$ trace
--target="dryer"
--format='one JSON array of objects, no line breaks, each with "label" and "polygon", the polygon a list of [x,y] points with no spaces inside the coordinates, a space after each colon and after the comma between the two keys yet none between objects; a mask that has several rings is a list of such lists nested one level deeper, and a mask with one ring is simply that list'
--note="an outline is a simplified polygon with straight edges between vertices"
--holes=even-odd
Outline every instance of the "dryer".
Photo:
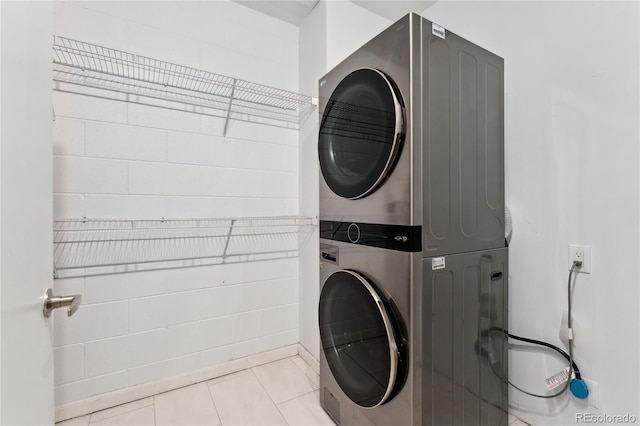
[{"label": "dryer", "polygon": [[420,227],[422,249],[430,256],[500,247],[504,245],[503,59],[415,14],[409,14],[360,48],[319,80],[319,106],[320,122],[318,152],[320,169],[319,218],[324,221],[396,225]]},{"label": "dryer", "polygon": [[410,35],[409,31],[401,31],[390,37],[380,37],[357,51],[320,80],[319,96],[320,126],[318,146],[318,156],[321,173],[320,184],[320,217],[325,220],[405,225],[412,224],[411,205],[411,174],[412,150],[407,146],[407,139],[411,140],[411,108],[407,108],[411,93],[409,51]]}]

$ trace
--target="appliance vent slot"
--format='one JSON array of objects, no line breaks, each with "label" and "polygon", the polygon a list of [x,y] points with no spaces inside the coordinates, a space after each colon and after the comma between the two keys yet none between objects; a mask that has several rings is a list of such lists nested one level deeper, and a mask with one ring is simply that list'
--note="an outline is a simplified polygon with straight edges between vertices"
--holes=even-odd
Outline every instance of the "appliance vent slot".
[{"label": "appliance vent slot", "polygon": [[324,407],[327,412],[336,423],[338,425],[340,425],[340,405],[338,399],[334,397],[332,393],[326,388],[323,388],[324,403]]}]

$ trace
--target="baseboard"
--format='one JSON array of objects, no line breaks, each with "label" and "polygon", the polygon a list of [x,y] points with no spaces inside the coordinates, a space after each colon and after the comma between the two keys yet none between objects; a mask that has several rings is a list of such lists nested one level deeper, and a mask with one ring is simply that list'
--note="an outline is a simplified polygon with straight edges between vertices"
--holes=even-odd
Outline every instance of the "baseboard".
[{"label": "baseboard", "polygon": [[320,374],[320,369],[319,360],[314,357],[302,344],[298,343],[298,353],[301,358],[317,373],[315,374]]},{"label": "baseboard", "polygon": [[[299,354],[317,373],[320,369],[315,367],[313,361],[318,362],[306,349],[299,344],[291,345],[212,366],[192,371],[179,375],[114,391],[65,404],[55,407],[55,421],[57,422],[85,415],[108,408],[137,400],[222,376],[267,363],[290,357]],[[300,352],[305,351],[305,356]]]}]

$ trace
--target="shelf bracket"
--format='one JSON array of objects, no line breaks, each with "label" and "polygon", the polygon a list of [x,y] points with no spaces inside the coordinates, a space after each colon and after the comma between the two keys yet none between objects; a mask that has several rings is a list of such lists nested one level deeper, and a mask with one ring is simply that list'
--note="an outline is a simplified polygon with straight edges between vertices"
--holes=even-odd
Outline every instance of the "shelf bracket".
[{"label": "shelf bracket", "polygon": [[226,259],[228,247],[229,245],[230,239],[236,219],[232,219],[230,224],[229,226],[229,230],[227,236],[223,253],[222,258],[222,263],[224,263]]},{"label": "shelf bracket", "polygon": [[229,98],[229,102],[227,110],[226,118],[223,133],[223,137],[226,137],[229,120],[232,106],[234,99],[236,85],[237,83],[237,79],[233,79],[233,85],[230,97]]}]

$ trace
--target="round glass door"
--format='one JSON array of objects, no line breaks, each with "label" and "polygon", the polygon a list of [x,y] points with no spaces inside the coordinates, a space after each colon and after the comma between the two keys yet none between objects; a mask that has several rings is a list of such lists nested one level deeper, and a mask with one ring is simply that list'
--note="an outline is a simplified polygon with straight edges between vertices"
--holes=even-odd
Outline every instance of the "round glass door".
[{"label": "round glass door", "polygon": [[329,98],[321,120],[318,145],[320,166],[324,179],[333,192],[342,197],[350,199],[362,198],[375,190],[391,170],[404,133],[403,109],[400,97],[394,83],[382,72],[374,69],[364,68],[352,72],[339,83]]},{"label": "round glass door", "polygon": [[320,296],[319,317],[321,344],[329,367],[336,381],[345,394],[359,406],[371,408],[383,404],[393,396],[397,384],[401,384],[403,377],[399,370],[407,363],[404,359],[404,347],[399,339],[397,322],[387,302],[368,279],[355,271],[344,270],[333,273],[325,282]]}]

